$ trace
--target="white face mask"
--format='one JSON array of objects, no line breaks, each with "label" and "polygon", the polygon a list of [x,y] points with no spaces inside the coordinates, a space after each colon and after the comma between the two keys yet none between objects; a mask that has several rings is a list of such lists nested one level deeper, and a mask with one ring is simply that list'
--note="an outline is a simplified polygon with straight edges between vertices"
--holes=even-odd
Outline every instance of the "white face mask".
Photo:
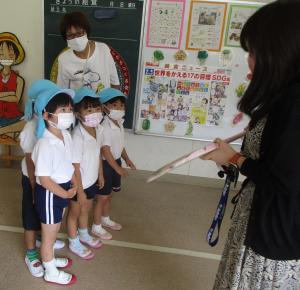
[{"label": "white face mask", "polygon": [[85,116],[84,117],[84,121],[82,121],[82,124],[88,127],[97,127],[99,125],[103,118],[103,114],[100,112],[96,112],[94,113],[89,114]]},{"label": "white face mask", "polygon": [[123,110],[110,110],[109,117],[110,118],[116,121],[120,121],[125,115],[125,111]]},{"label": "white face mask", "polygon": [[72,50],[80,52],[84,50],[86,47],[88,43],[88,40],[87,35],[83,35],[83,36],[68,40],[67,39],[68,48],[69,46]]},{"label": "white face mask", "polygon": [[69,112],[71,113],[62,113],[56,114],[48,113],[55,116],[57,116],[58,119],[57,124],[53,122],[48,120],[48,121],[51,126],[56,128],[62,130],[68,129],[73,123],[74,119],[74,115],[73,112]]},{"label": "white face mask", "polygon": [[3,66],[11,66],[13,64],[14,60],[8,59],[0,59],[0,64]]}]

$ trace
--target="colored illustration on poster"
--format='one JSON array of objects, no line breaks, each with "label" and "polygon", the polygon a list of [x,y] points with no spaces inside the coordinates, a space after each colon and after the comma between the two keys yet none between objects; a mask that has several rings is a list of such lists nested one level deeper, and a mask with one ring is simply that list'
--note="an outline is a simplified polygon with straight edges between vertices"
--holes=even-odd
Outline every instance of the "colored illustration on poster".
[{"label": "colored illustration on poster", "polygon": [[190,5],[189,21],[188,26],[187,38],[186,43],[186,49],[197,50],[204,49],[212,51],[220,51],[222,43],[226,12],[227,8],[227,4],[222,2],[218,2],[192,1]]},{"label": "colored illustration on poster", "polygon": [[164,64],[159,67],[155,66],[150,66],[149,64],[144,67],[144,71],[142,89],[142,94],[140,104],[139,118],[144,119],[155,120],[169,124],[171,122],[175,124],[186,123],[187,134],[191,134],[194,126],[222,126],[227,96],[227,89],[231,81],[231,69],[221,69],[213,67],[191,67],[181,66],[177,64]]},{"label": "colored illustration on poster", "polygon": [[240,47],[240,37],[242,29],[247,20],[251,15],[255,13],[259,7],[260,6],[246,5],[234,5],[234,4],[230,6],[229,14],[227,24],[225,42],[225,46],[236,47]]},{"label": "colored illustration on poster", "polygon": [[149,13],[146,43],[147,47],[172,48],[179,48],[181,44],[182,33],[183,19],[185,7],[185,0],[150,0],[149,7],[150,13]]},{"label": "colored illustration on poster", "polygon": [[25,84],[24,80],[15,69],[11,68],[21,63],[25,57],[25,52],[19,40],[13,33],[7,32],[2,32],[0,35],[0,104],[0,142],[17,142],[17,138],[20,132],[23,128],[25,124],[23,118],[22,97]]}]

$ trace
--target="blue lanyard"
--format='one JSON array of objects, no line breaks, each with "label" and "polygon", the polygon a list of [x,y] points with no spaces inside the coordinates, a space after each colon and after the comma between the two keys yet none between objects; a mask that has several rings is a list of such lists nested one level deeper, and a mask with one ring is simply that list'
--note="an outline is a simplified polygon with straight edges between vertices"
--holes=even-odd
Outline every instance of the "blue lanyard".
[{"label": "blue lanyard", "polygon": [[[225,184],[224,185],[220,200],[217,207],[216,212],[211,225],[207,233],[207,241],[211,247],[214,247],[218,242],[219,238],[219,234],[221,226],[225,212],[231,184],[233,181],[236,184],[238,177],[238,169],[234,166],[230,164],[227,168],[224,167],[224,171],[222,171],[219,175],[223,174],[222,175],[226,174]],[[216,238],[213,241],[213,238],[214,232],[217,227],[217,231],[218,230]]]}]

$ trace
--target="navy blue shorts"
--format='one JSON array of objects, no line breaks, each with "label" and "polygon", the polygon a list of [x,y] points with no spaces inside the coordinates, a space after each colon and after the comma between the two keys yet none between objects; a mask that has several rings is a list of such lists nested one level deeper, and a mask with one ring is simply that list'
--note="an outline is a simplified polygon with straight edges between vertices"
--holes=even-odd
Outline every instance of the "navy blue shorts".
[{"label": "navy blue shorts", "polygon": [[40,222],[40,220],[37,211],[36,211],[33,199],[33,193],[29,178],[26,176],[22,174],[22,186],[23,190],[22,207],[22,218],[23,228],[26,230],[35,231],[39,231],[41,227]]},{"label": "navy blue shorts", "polygon": [[[94,198],[96,194],[100,194],[100,190],[98,184],[98,180],[96,183],[89,187],[85,189],[84,190],[84,191],[86,194],[87,199],[94,199]],[[70,200],[77,201],[77,194]]]},{"label": "navy blue shorts", "polygon": [[[58,196],[54,194],[40,185],[36,183],[35,190],[35,206],[39,216],[41,223],[48,224],[55,224],[61,222],[63,215],[64,208],[68,206],[69,199],[65,199]],[[70,189],[71,183],[67,182],[68,183],[58,184],[66,190]]]},{"label": "navy blue shorts", "polygon": [[[103,173],[105,182],[104,187],[100,190],[99,194],[102,195],[109,195],[112,191],[117,192],[121,190],[121,177],[109,164],[106,160],[103,160]],[[119,165],[120,167],[122,163],[120,157],[119,159],[115,160]]]}]

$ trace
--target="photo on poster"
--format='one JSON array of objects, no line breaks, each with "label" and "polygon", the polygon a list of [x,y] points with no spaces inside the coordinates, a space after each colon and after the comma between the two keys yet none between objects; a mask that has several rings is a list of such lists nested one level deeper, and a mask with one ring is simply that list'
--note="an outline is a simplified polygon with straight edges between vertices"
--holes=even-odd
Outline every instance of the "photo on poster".
[{"label": "photo on poster", "polygon": [[190,5],[189,21],[188,26],[187,38],[186,43],[186,49],[194,50],[198,50],[203,49],[211,51],[220,51],[222,46],[223,34],[225,22],[225,18],[227,7],[227,3],[220,2],[192,1]]},{"label": "photo on poster", "polygon": [[238,5],[232,4],[231,6],[230,4],[229,14],[227,24],[225,40],[225,46],[234,47],[240,47],[240,37],[242,29],[248,18],[258,10],[260,6],[255,5]]}]

